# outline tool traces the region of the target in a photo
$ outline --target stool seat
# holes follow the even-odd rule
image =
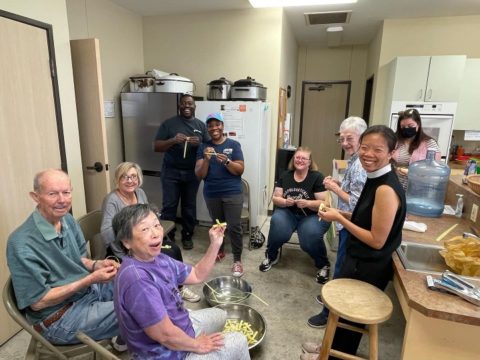
[[[321,295],[323,302],[329,310],[334,312],[344,319],[359,323],[368,324],[376,324],[381,323],[389,319],[393,310],[392,302],[384,292],[372,285],[358,280],[344,278],[346,279],[335,279],[325,284],[321,290]]]

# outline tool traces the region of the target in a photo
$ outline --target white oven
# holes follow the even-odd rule
[[[457,103],[447,102],[449,103],[435,103],[415,102],[393,101],[391,111],[390,126],[395,132],[397,127],[398,117],[398,111],[415,108],[420,114],[422,122],[422,127],[425,133],[434,138],[438,143],[441,153],[442,159],[448,159],[449,150],[451,143],[454,119]]]

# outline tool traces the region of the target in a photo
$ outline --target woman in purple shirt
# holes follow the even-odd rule
[[[114,299],[115,311],[117,315],[121,334],[133,359],[222,359],[243,360],[250,359],[246,337],[238,332],[221,334],[226,320],[226,312],[217,308],[212,308],[189,312],[184,305],[177,286],[181,284],[197,284],[205,281],[213,268],[218,251],[223,241],[224,227],[212,227],[209,232],[210,244],[205,255],[195,266],[185,264],[162,254],[163,229],[155,213],[155,209],[147,204],[138,204],[125,207],[114,217],[112,225],[116,236],[116,241],[120,241],[127,251],[115,280]]]

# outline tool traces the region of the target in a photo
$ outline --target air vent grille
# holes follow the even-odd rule
[[[337,11],[333,12],[326,12],[304,13],[307,25],[319,25],[340,24],[345,24],[349,22],[351,14],[351,11]]]

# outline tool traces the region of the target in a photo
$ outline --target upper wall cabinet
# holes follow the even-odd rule
[[[404,101],[437,102],[457,102],[458,99],[466,61],[466,56],[462,55],[453,55],[451,56],[424,56],[398,57],[392,61],[390,76],[390,86],[393,86],[392,100]]]
[[[480,89],[480,59],[467,59],[464,76],[460,92],[454,124],[454,129],[459,130],[480,130],[480,121],[478,121],[478,109]]]

